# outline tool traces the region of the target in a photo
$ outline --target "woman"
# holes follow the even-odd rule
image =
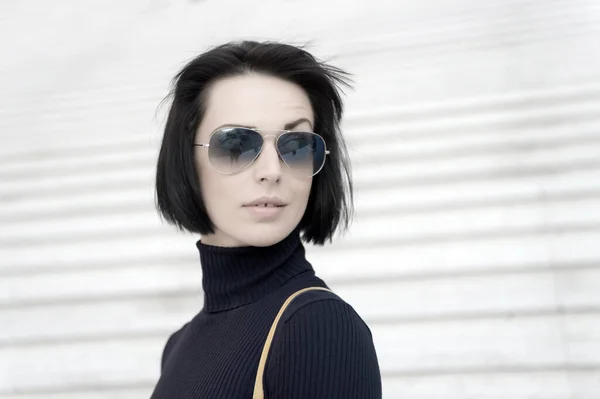
[[[197,315],[169,338],[163,351],[161,375],[151,398],[253,398],[263,393],[269,399],[380,398],[382,380],[370,330],[352,307],[330,291],[306,260],[302,240],[322,245],[339,229],[347,228],[352,210],[352,189],[345,145],[338,129],[343,109],[338,86],[347,85],[346,74],[341,70],[318,61],[303,49],[281,43],[244,41],[225,44],[205,52],[186,65],[174,80],[173,99],[158,160],[156,180],[157,207],[164,218],[181,229],[202,235],[197,244],[201,260],[204,307]],[[284,302],[293,294],[307,287],[322,288],[303,292],[290,303],[275,326],[274,321]],[[269,346],[265,344],[271,329],[275,331]]]

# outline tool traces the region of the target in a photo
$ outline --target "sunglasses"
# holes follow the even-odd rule
[[[249,166],[258,158],[263,148],[266,137],[271,136],[275,137],[275,146],[281,160],[297,174],[306,177],[311,177],[315,175],[323,168],[328,151],[324,140],[320,135],[310,132],[268,129],[261,129],[261,131],[270,131],[279,133],[262,136],[257,130],[244,127],[223,127],[211,133],[208,144],[193,144],[199,147],[207,147],[210,162],[215,169],[224,174],[234,174]]]

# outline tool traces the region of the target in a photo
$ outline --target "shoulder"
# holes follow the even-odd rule
[[[266,366],[266,387],[271,397],[290,399],[314,397],[314,392],[321,392],[320,396],[332,399],[365,398],[381,398],[381,378],[377,356],[370,329],[349,303],[335,294],[322,291],[313,291],[303,294],[294,301],[278,325]]]
[[[367,325],[354,308],[335,293],[330,291],[316,290],[312,290],[304,293],[295,298],[283,315],[281,322],[283,329],[288,323],[308,322],[314,326],[316,321],[325,328],[330,328],[348,326],[352,325],[362,330],[371,337],[371,332]]]
[[[189,324],[189,322],[174,332],[169,335],[162,352],[161,361],[161,369],[164,369],[167,360],[172,350],[177,344]]]

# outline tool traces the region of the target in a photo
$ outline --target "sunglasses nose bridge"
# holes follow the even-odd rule
[[[276,141],[277,143],[277,135],[271,134],[262,136],[262,144],[260,152],[253,162],[256,176],[258,176],[260,181],[266,180],[273,181],[279,181],[282,171],[281,157],[277,148]],[[267,145],[270,135],[273,139],[273,146]]]
[[[277,148],[277,140],[279,135],[273,134],[267,134],[262,136],[263,140],[263,148],[269,138],[272,138],[273,145],[277,153],[279,153],[278,149]]]
[[[265,142],[268,137],[272,137],[274,142],[275,140],[276,142],[276,140],[278,136],[279,135],[271,134],[267,134],[262,136],[263,138],[263,142],[264,140]]]

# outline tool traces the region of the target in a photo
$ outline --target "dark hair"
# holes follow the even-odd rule
[[[193,144],[196,132],[205,112],[207,92],[218,79],[255,72],[271,75],[296,84],[303,88],[310,100],[315,118],[314,131],[324,137],[330,153],[322,170],[314,177],[306,211],[298,226],[304,240],[321,245],[327,240],[331,241],[337,229],[348,229],[353,213],[353,191],[350,166],[346,146],[340,132],[340,123],[343,111],[343,102],[340,95],[340,86],[350,87],[348,74],[342,70],[320,61],[300,47],[274,42],[243,41],[226,43],[202,53],[190,62],[174,77],[170,94],[172,102],[168,115],[158,159],[156,175],[156,206],[161,216],[179,229],[201,234],[214,233],[214,227],[207,213],[203,200],[194,160]]]

